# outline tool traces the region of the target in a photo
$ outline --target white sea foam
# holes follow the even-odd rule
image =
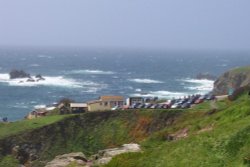
[[[156,97],[169,99],[172,98],[178,98],[186,96],[192,94],[201,93],[199,94],[204,94],[212,90],[214,81],[208,80],[201,80],[193,79],[187,78],[189,79],[184,79],[179,81],[184,82],[182,85],[188,90],[185,92],[174,92],[162,90],[156,91],[152,91],[145,93],[138,92],[136,91],[138,93],[131,94],[131,96],[135,96],[150,97]],[[188,83],[189,86],[184,86]],[[192,93],[189,92],[192,91]]]
[[[138,88],[134,90],[137,92],[141,92],[143,90],[139,88]]]
[[[174,98],[178,98],[183,97],[188,95],[188,93],[182,92],[173,92],[162,90],[158,91],[151,91],[147,93],[137,93],[131,94],[131,96],[135,96],[150,97],[156,97],[169,99]]]
[[[116,79],[120,78],[118,76],[113,76],[112,78]]]
[[[102,85],[90,87],[87,88],[89,89],[84,89],[80,92],[87,93],[95,93],[100,90],[108,87],[106,86],[108,85],[103,84]]]
[[[223,63],[225,64],[219,64],[216,66],[223,67],[227,67],[229,65],[227,64]]]
[[[164,83],[164,82],[156,80],[150,79],[141,79],[137,78],[135,79],[129,79],[129,81],[139,83],[152,84],[160,83]]]
[[[200,80],[196,79],[186,79],[182,80],[182,81],[193,84],[189,86],[185,86],[185,88],[191,90],[196,91],[196,93],[206,93],[212,90],[213,88],[214,81],[205,79]]]
[[[34,108],[37,109],[46,108],[46,105],[42,104],[38,105],[35,105]]]
[[[39,67],[41,65],[37,64],[31,64],[28,66],[33,67]]]
[[[46,79],[34,82],[27,82],[27,79],[29,78],[10,79],[9,78],[9,74],[0,74],[0,82],[5,83],[6,83],[10,86],[22,86],[26,87],[41,86],[53,86],[58,87],[77,88],[83,88],[83,90],[90,90],[95,89],[95,91],[96,91],[106,86],[104,84],[100,84],[90,81],[86,81],[82,82],[74,80],[69,78],[65,78],[62,76],[53,76],[55,77],[49,76],[42,76]]]
[[[44,55],[41,54],[41,55],[36,56],[39,58],[45,58],[52,59],[53,57],[52,56]]]
[[[11,106],[11,108],[19,108],[20,110],[20,108],[24,109],[28,109],[29,107],[26,103],[22,102],[18,102],[20,103],[16,103],[16,104]]]
[[[100,75],[110,75],[115,74],[115,72],[109,71],[95,70],[91,70],[85,69],[87,70],[74,70],[68,73],[73,74],[85,74]]]

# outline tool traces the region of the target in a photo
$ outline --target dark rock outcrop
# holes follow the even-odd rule
[[[233,69],[227,72],[222,75],[215,81],[214,86],[213,93],[216,95],[225,95],[229,93],[231,92],[229,91],[234,91],[242,87],[250,85],[250,66],[246,67],[242,67]]]
[[[32,78],[29,78],[29,80],[28,78],[26,82],[34,82],[36,81]]]
[[[45,80],[45,79],[41,74],[38,74],[34,77],[38,80],[37,81]]]
[[[21,70],[17,70],[15,69],[13,70],[9,73],[10,79],[27,78],[28,78],[26,81],[27,82],[36,82],[45,80],[45,79],[41,74],[37,74],[33,79],[30,74],[25,72],[26,71]],[[20,81],[19,83],[23,83],[24,81]]]
[[[13,70],[9,73],[10,79],[25,78],[30,78],[30,74],[27,73],[22,70],[17,70],[15,69]]]

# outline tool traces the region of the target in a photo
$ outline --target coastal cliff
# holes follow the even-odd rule
[[[93,161],[100,161],[101,166],[110,167],[118,166],[121,167],[149,167],[157,165],[161,167],[170,166],[202,166],[206,167],[215,166],[248,166],[250,165],[250,128],[249,124],[250,120],[250,102],[248,89],[242,89],[235,98],[224,99],[216,101],[205,101],[204,103],[196,105],[189,109],[177,109],[169,110],[163,109],[111,111],[101,112],[91,112],[75,115],[57,115],[31,120],[26,120],[9,123],[0,123],[0,167],[15,167],[20,164],[26,167],[42,167],[56,163],[63,158],[74,160],[69,167],[79,167],[74,162],[79,160],[85,164],[93,164],[88,167],[96,166]],[[250,81],[250,67],[243,67],[233,69],[225,73],[215,81],[214,93],[218,95],[223,94],[227,94],[228,88],[235,89],[249,85]],[[121,151],[121,146],[129,143],[138,143],[140,146],[139,152],[124,152],[124,147]],[[111,157],[105,157],[106,151],[119,152]]]
[[[19,164],[23,164],[26,167],[42,167],[53,164],[58,160],[74,160],[83,164],[83,166],[73,162],[63,167],[86,167],[86,164],[91,164],[91,157],[97,157],[101,161],[109,161],[104,167],[152,167],[157,166],[161,167],[190,166],[216,167],[225,166],[250,166],[250,156],[249,152],[250,144],[250,107],[248,91],[240,93],[235,100],[224,99],[216,101],[208,101],[195,106],[190,109],[178,110],[130,110],[88,113],[77,115],[60,116],[57,120],[57,116],[52,116],[26,121],[15,122],[7,124],[0,124],[0,167],[15,167]],[[119,149],[127,143],[139,143],[141,151],[124,153],[124,151]],[[107,151],[110,151],[114,157],[106,157]]]
[[[141,141],[153,133],[172,124],[174,122],[175,118],[179,116],[181,112],[177,111],[173,112],[162,112],[128,111],[124,112],[108,112],[86,113],[87,114],[69,116],[57,122],[23,132],[19,132],[13,135],[0,138],[0,159],[7,155],[11,155],[19,160],[20,163],[26,166],[39,167],[45,166],[47,162],[55,158],[55,156],[72,152],[83,152],[87,157],[95,154],[101,150],[120,146],[126,143],[137,142]],[[34,120],[33,124],[35,125],[41,123]],[[49,118],[45,118],[39,119],[45,121]],[[11,124],[5,127],[10,126]]]
[[[250,66],[245,66],[247,67],[241,67],[230,70],[221,75],[215,82],[214,85],[213,93],[216,95],[223,95],[227,94],[231,91],[233,91],[241,87],[247,86],[250,85]]]

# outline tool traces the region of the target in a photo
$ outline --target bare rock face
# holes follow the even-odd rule
[[[93,156],[94,160],[94,164],[98,166],[100,165],[104,165],[110,162],[114,156],[125,153],[132,152],[140,152],[141,150],[139,145],[137,144],[124,144],[123,146],[118,148],[108,149],[100,151],[99,152],[98,154]]]
[[[47,164],[45,167],[65,167],[71,164],[72,163],[73,163],[80,166],[85,166],[87,165],[87,161],[88,161],[86,157],[83,153],[79,152],[77,153],[73,153],[61,155],[57,156],[55,159],[48,163]]]
[[[30,74],[27,73],[22,70],[17,70],[15,69],[13,70],[9,73],[10,79],[25,78],[30,78]]]
[[[216,95],[226,95],[231,91],[233,91],[238,89],[241,87],[247,86],[250,85],[250,66],[246,67],[242,67],[233,69],[227,72],[222,75],[215,81],[214,86],[213,93]]]

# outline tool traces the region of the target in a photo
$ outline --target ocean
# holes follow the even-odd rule
[[[207,80],[197,80],[195,76],[199,73],[209,73],[213,75],[218,76],[227,70],[236,67],[250,64],[250,52],[236,51],[231,52],[215,51],[154,51],[150,50],[88,49],[25,49],[1,48],[0,53],[0,117],[7,117],[11,121],[23,119],[25,115],[35,107],[42,105],[48,105],[58,101],[63,98],[69,98],[79,102],[84,102],[95,99],[102,95],[121,95],[125,97],[132,96],[156,96],[160,98],[164,98],[181,97],[187,95],[200,93],[203,94],[212,90],[213,86],[213,81]],[[22,79],[10,80],[8,73],[13,69],[23,70],[32,75],[40,74],[46,78],[46,81],[32,82],[20,82]]]

